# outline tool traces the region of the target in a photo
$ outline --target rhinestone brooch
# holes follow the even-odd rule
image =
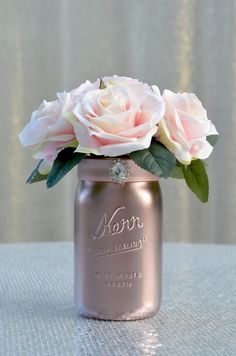
[[[127,181],[129,174],[129,170],[128,165],[126,161],[119,159],[115,159],[117,160],[113,160],[111,167],[109,169],[109,175],[114,183],[122,184],[126,182],[124,181]]]

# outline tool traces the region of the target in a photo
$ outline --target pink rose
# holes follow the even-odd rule
[[[76,151],[114,157],[150,147],[152,136],[157,132],[157,125],[163,116],[165,107],[162,97],[158,94],[154,94],[152,90],[149,86],[131,78],[112,76],[114,77],[104,77],[103,81],[106,87],[105,89],[101,89],[94,87],[86,91],[73,110],[74,117],[70,116],[70,120],[74,127],[76,137],[79,143]]]
[[[72,126],[65,116],[69,113],[73,106],[71,97],[69,93],[64,92],[57,94],[57,100],[50,102],[44,100],[38,110],[32,113],[31,120],[20,133],[19,136],[20,141],[23,146],[29,146],[33,148],[33,157],[36,159],[44,160],[39,169],[41,174],[47,174],[50,170],[54,161],[57,156],[59,151],[65,147],[72,145],[75,138],[75,134]]]
[[[79,86],[79,87],[72,90],[71,89],[70,96],[72,104],[72,108],[71,109],[82,99],[85,93],[92,90],[99,89],[100,81],[98,78],[94,83],[92,83],[88,80],[85,80],[87,81]]]
[[[187,165],[191,163],[192,159],[206,159],[212,152],[213,148],[207,140],[206,137],[209,135],[216,135],[218,134],[213,124],[207,117],[207,113],[202,104],[196,96],[195,94],[189,93],[174,93],[166,89],[162,95],[166,105],[166,111],[164,117],[159,124],[159,129],[156,138],[166,146],[169,150],[173,152],[178,160],[184,164]]]

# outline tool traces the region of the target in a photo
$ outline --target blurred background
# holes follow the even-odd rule
[[[209,203],[204,205],[196,199],[183,182],[170,179],[162,182],[164,205],[164,239],[168,241],[191,242],[236,243],[235,223],[236,219],[236,169],[235,165],[236,153],[235,145],[236,135],[236,1],[232,0],[91,0],[23,0],[0,0],[0,99],[1,117],[0,140],[0,242],[71,240],[73,236],[73,202],[76,185],[76,169],[54,188],[47,190],[44,183],[25,185],[25,181],[37,162],[31,158],[31,152],[21,147],[17,135],[30,118],[31,112],[37,108],[43,99],[53,100],[57,91],[70,90],[87,79],[93,81],[102,76],[115,74],[133,77],[150,84],[156,83],[162,90],[168,88],[174,91],[194,91],[208,110],[208,116],[215,124],[220,134],[220,139],[208,163],[208,170],[210,182],[210,196]]]

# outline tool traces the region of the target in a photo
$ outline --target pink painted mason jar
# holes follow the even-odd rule
[[[104,158],[95,159],[91,158],[86,159],[79,164],[78,169],[79,182],[75,198],[75,257],[74,261],[75,295],[75,305],[80,314],[88,317],[112,320],[132,320],[145,318],[154,314],[160,308],[162,289],[162,199],[158,178],[137,166],[131,159],[121,157],[120,159]]]

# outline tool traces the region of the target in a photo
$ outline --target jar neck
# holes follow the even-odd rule
[[[79,180],[90,181],[98,181],[118,183],[133,182],[158,181],[159,177],[155,176],[141,168],[136,165],[133,160],[124,156],[125,157],[103,158],[86,158],[78,164],[78,176]]]

